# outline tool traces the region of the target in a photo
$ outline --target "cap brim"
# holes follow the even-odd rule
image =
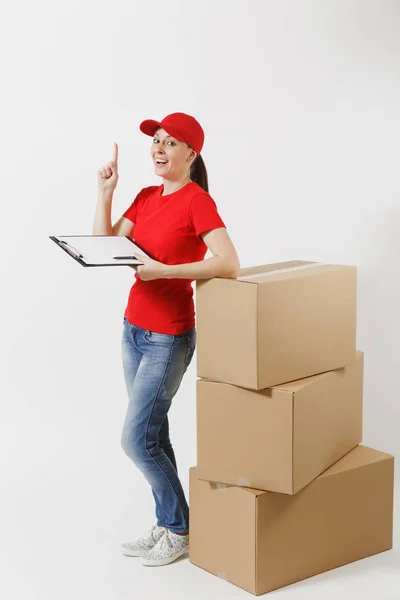
[[[167,127],[158,122],[154,120],[149,119],[142,122],[139,127],[142,132],[149,136],[153,136],[157,129],[161,128],[165,130],[170,135],[181,141],[187,142],[180,133],[174,128],[169,126]]]
[[[149,120],[144,120],[140,125],[139,127],[141,131],[147,135],[152,136],[158,128],[162,127],[160,123],[154,120],[148,119]]]

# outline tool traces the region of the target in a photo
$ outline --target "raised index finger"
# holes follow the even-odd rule
[[[118,147],[117,143],[114,143],[113,152],[113,161],[117,163],[118,159]]]

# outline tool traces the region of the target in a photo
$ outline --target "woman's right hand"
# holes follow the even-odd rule
[[[106,165],[98,170],[97,176],[99,192],[112,193],[115,189],[117,185],[118,179],[118,145],[114,143],[113,155],[113,159]]]

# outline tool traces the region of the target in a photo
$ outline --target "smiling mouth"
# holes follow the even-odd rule
[[[164,162],[161,161],[161,162],[156,159],[156,161],[155,159],[156,165],[161,166],[168,164],[168,161]]]

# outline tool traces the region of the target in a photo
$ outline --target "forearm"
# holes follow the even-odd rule
[[[95,215],[93,227],[93,235],[113,235],[111,219],[111,210],[113,194],[112,193],[104,194],[99,191],[97,202]]]
[[[173,278],[202,279],[208,279],[216,277],[233,278],[237,278],[239,271],[239,264],[235,266],[231,263],[227,262],[223,257],[218,255],[200,261],[174,265],[165,265],[166,268],[164,278],[172,279]]]

